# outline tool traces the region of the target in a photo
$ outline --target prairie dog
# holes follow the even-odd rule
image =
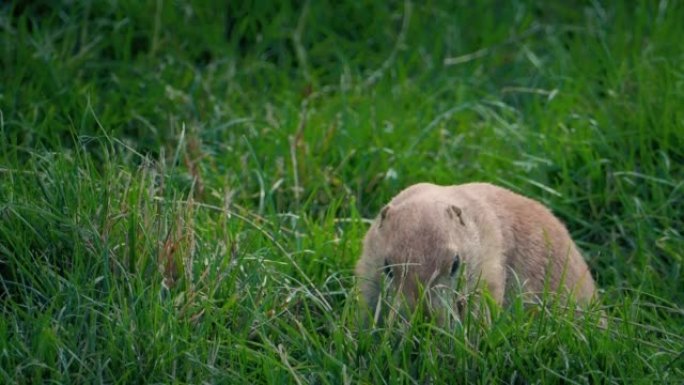
[[[508,292],[521,288],[525,295],[540,295],[546,286],[549,291],[573,295],[578,302],[587,304],[596,294],[595,285],[589,269],[564,225],[543,204],[489,183],[473,183],[444,187],[425,182],[405,188],[382,209],[365,236],[362,253],[355,270],[363,300],[372,309],[376,309],[383,273],[391,278],[391,289],[402,294],[410,308],[416,305],[419,293],[431,293],[432,289],[441,287],[456,288],[456,276],[464,277],[466,292],[484,286],[498,304],[505,304]],[[438,306],[434,299],[430,299],[427,305]]]

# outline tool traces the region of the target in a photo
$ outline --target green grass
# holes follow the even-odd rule
[[[123,1],[30,2],[14,0],[0,7],[0,383],[232,383],[236,384],[473,383],[680,383],[684,381],[684,92],[684,5],[679,1],[609,2],[590,1],[318,2],[215,2]],[[607,331],[556,308],[525,310],[518,304],[496,311],[489,326],[469,317],[462,326],[442,330],[426,319],[370,330],[359,330],[352,272],[369,219],[403,187],[421,181],[454,184],[477,180],[491,181],[545,202],[564,220],[583,251],[601,289],[602,306],[611,322]]]

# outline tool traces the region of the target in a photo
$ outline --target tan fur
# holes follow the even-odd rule
[[[520,286],[526,295],[537,295],[543,292],[546,284],[550,292],[571,293],[578,302],[588,302],[595,294],[595,285],[587,266],[565,227],[549,210],[539,203],[500,187],[485,183],[475,183],[453,186],[444,186],[422,183],[409,187],[400,193],[383,209],[366,234],[362,255],[356,266],[356,273],[363,297],[372,309],[377,303],[383,271],[391,268],[393,289],[402,293],[411,308],[416,304],[419,285],[428,293],[437,286],[455,287],[455,277],[450,274],[455,255],[459,256],[466,283],[466,291],[474,291],[478,284],[484,284],[498,304],[504,304],[510,291]]]

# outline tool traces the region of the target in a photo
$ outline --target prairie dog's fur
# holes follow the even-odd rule
[[[455,272],[461,269],[466,282],[466,290],[473,290],[478,283],[484,284],[498,304],[504,304],[507,299],[506,293],[517,286],[530,295],[541,294],[546,287],[552,292],[572,294],[577,301],[585,303],[595,296],[595,284],[586,264],[564,225],[542,204],[500,187],[485,183],[474,183],[452,186],[440,186],[427,183],[422,183],[408,187],[391,200],[371,226],[364,239],[363,252],[356,266],[356,273],[362,296],[368,306],[374,309],[377,303],[383,274],[393,275],[392,288],[402,293],[409,306],[415,306],[420,286],[427,292],[436,287],[455,287]]]

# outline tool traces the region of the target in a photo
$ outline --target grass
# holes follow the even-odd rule
[[[14,2],[0,4],[0,383],[233,383],[237,384],[460,383],[681,383],[684,379],[684,128],[683,5],[679,2],[520,1],[444,2],[231,2],[227,5],[157,1]],[[445,330],[424,319],[373,330],[358,330],[352,271],[368,222],[391,196],[419,180],[452,185],[473,180],[491,181],[542,201],[564,220],[582,249],[602,291],[602,306],[611,321],[607,331],[554,307],[528,311],[517,304],[496,311],[489,326],[470,318],[461,326]]]

